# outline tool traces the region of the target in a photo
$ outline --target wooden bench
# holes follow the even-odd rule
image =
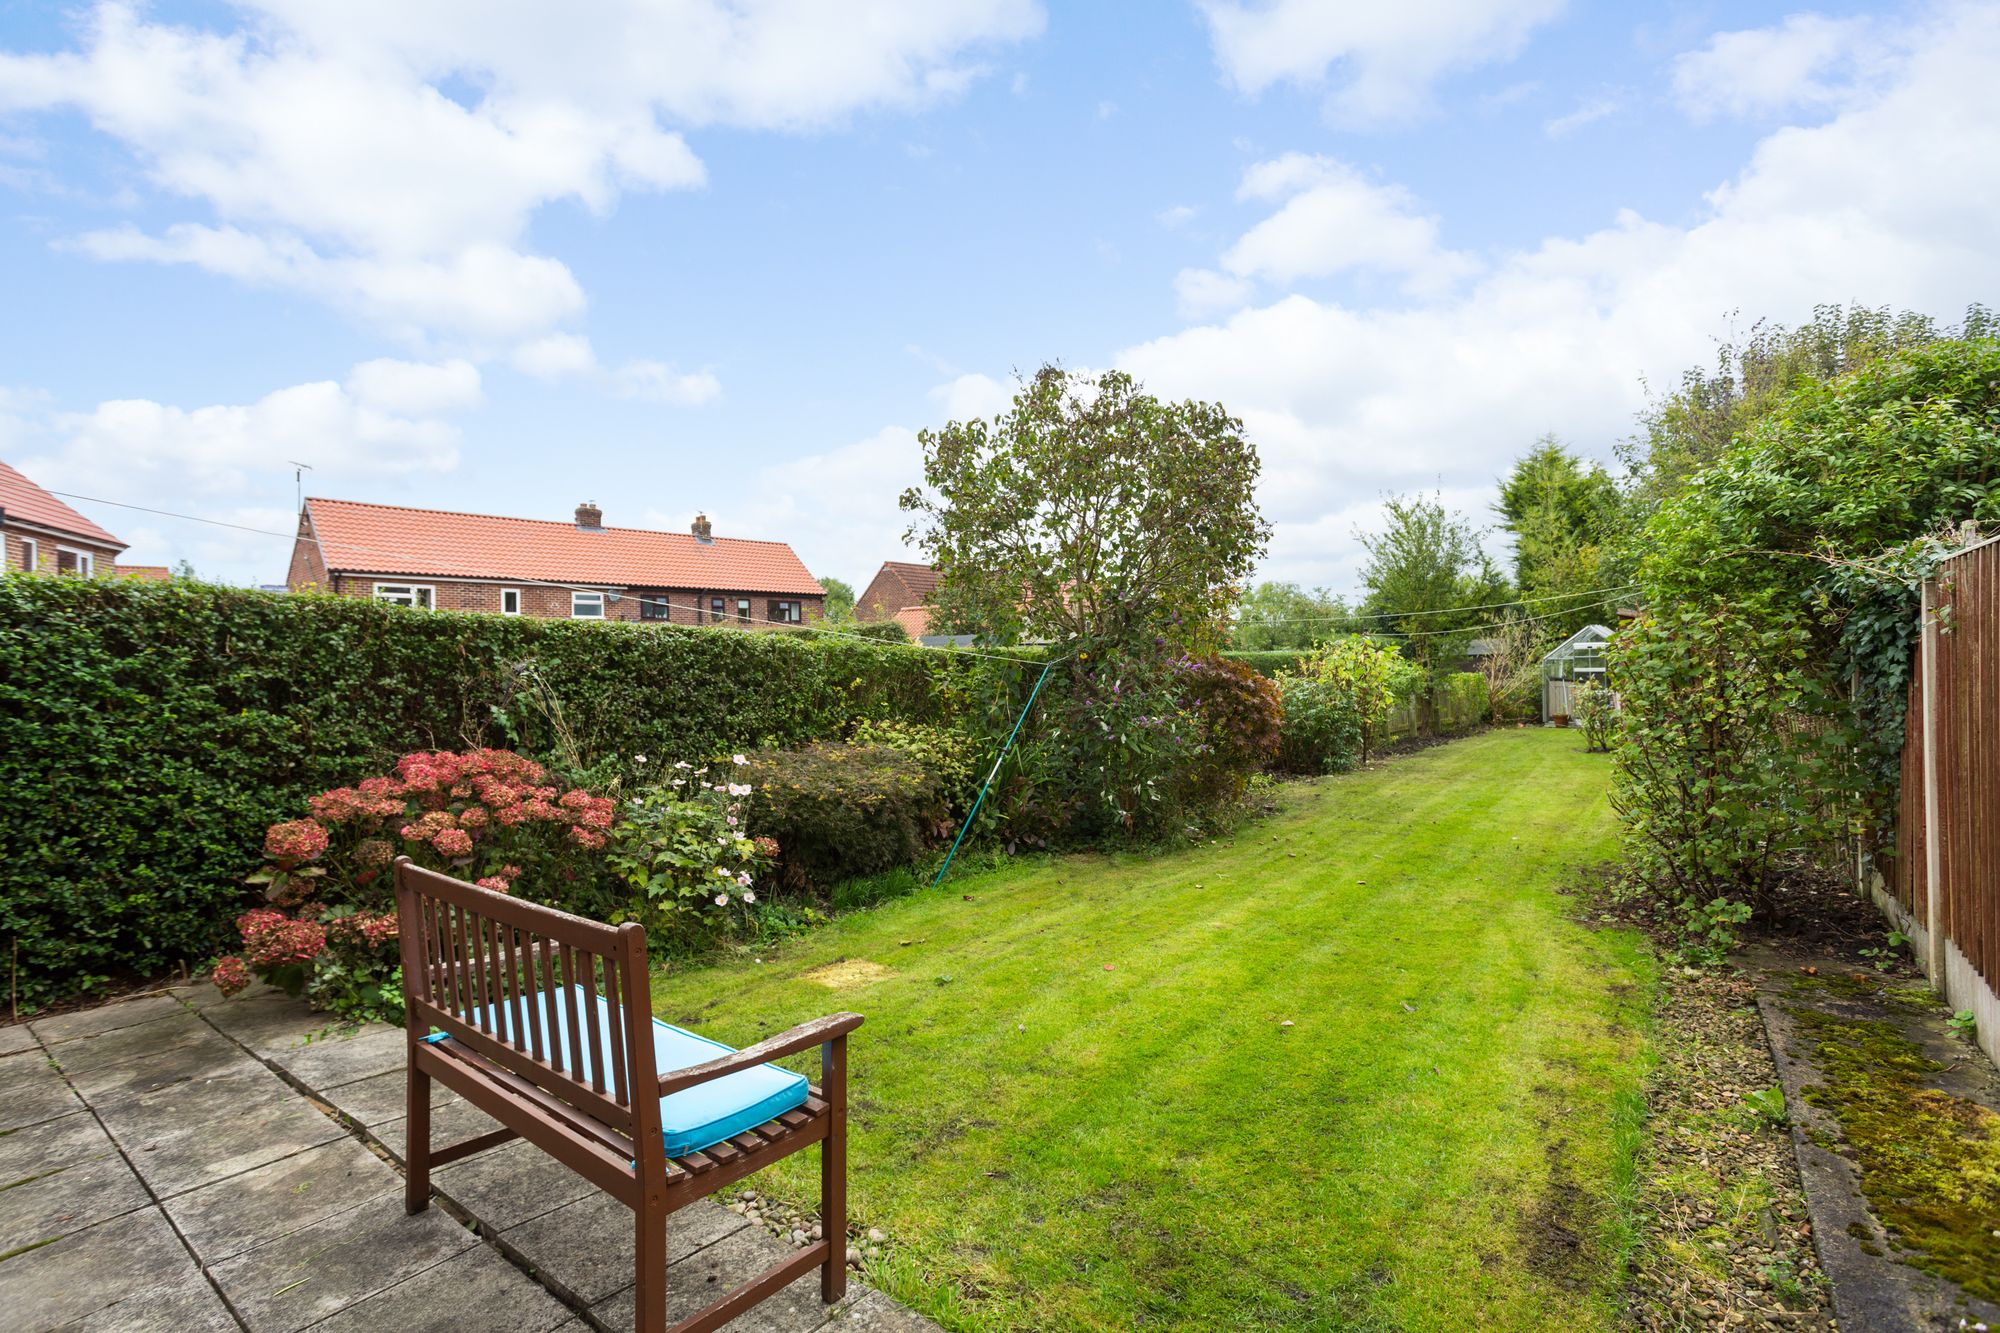
[[[736,1052],[652,1020],[644,929],[633,922],[616,928],[497,893],[419,867],[402,857],[394,870],[408,1034],[407,1211],[417,1214],[430,1206],[430,1170],[518,1138],[528,1141],[632,1209],[635,1221],[637,1333],[666,1330],[667,1219],[671,1213],[811,1144],[821,1143],[821,1238],[675,1325],[672,1333],[713,1330],[818,1267],[822,1298],[831,1304],[845,1294],[846,1038],[863,1020],[850,1012],[821,1018]],[[781,1085],[798,1077],[763,1065],[818,1045],[822,1078],[796,1106],[700,1148],[670,1155],[662,1127],[663,1101],[685,1091],[725,1108],[741,1084],[780,1085],[774,1097],[799,1100]],[[436,1079],[500,1124],[496,1130],[435,1150],[430,1143],[431,1079]],[[656,1041],[677,1052],[697,1043],[722,1053],[683,1068],[657,1069]]]

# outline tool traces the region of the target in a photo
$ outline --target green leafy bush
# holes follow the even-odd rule
[[[1330,642],[1310,657],[1298,673],[1285,673],[1277,679],[1282,698],[1283,724],[1279,760],[1287,771],[1310,774],[1347,771],[1362,762],[1386,740],[1386,728],[1397,698],[1411,689],[1422,674],[1394,650],[1357,636]]]
[[[1484,676],[1476,672],[1445,673],[1437,682],[1431,694],[1438,731],[1442,734],[1455,734],[1473,729],[1486,720],[1489,712],[1489,686]]]
[[[850,739],[857,745],[889,748],[912,755],[937,778],[948,805],[954,812],[963,813],[974,799],[980,775],[976,770],[976,745],[971,737],[956,729],[898,720],[864,719],[857,724]]]
[[[1312,657],[1312,650],[1232,650],[1221,654],[1225,659],[1241,663],[1269,678],[1275,678],[1281,674],[1297,674]]]
[[[743,773],[753,788],[747,809],[752,826],[777,840],[777,877],[788,889],[824,891],[839,882],[913,864],[952,830],[950,811],[941,779],[915,754],[879,745],[816,743],[797,750],[757,751],[750,755]]]
[[[1786,873],[1808,857],[1828,818],[1839,818],[1827,796],[1847,745],[1820,722],[1831,711],[1822,680],[1808,665],[1809,628],[1798,613],[1668,607],[1639,618],[1614,641],[1610,658],[1625,704],[1624,742],[1616,750],[1613,803],[1625,821],[1631,858],[1640,881],[1678,910],[1691,946],[1711,955],[1730,944],[1732,927],[1770,904]]]
[[[1608,686],[1593,679],[1573,688],[1570,695],[1573,721],[1583,730],[1587,751],[1600,752],[1608,750],[1617,719],[1612,692]]]

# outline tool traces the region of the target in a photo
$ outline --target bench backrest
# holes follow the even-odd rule
[[[631,922],[617,928],[460,881],[399,858],[394,868],[407,1019],[413,1037],[437,1031],[627,1138],[658,1141],[658,1099],[643,927]]]

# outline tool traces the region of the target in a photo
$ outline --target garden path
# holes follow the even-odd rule
[[[0,1029],[0,1305],[9,1329],[223,1330],[478,1329],[502,1333],[632,1327],[630,1213],[549,1159],[518,1142],[448,1166],[433,1177],[440,1206],[412,1218],[402,1208],[403,1032],[380,1024],[335,1032],[300,1002],[261,986],[231,1001],[202,984]],[[670,1234],[670,1318],[680,1318],[787,1253],[785,1243],[733,1212],[706,1201],[675,1214]],[[836,1329],[865,1333],[916,1333],[936,1327],[859,1284],[838,1307],[819,1304],[816,1274],[807,1276],[728,1326],[765,1333]],[[442,1143],[493,1125],[439,1085],[433,1129]]]

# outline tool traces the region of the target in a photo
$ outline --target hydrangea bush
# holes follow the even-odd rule
[[[559,908],[580,906],[592,896],[614,820],[614,800],[581,789],[561,790],[539,763],[509,751],[484,749],[462,753],[417,751],[398,760],[394,773],[324,792],[308,801],[310,817],[273,824],[264,839],[265,865],[248,880],[263,887],[268,903],[237,918],[241,956],[224,959],[213,973],[217,985],[230,995],[247,986],[253,975],[341,1014],[395,1017],[402,1008],[394,908],[387,870],[398,855],[499,892],[516,891]]]

